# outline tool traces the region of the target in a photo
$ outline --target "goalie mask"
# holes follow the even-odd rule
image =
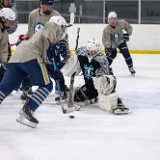
[[[109,13],[108,16],[108,22],[110,25],[115,26],[117,22],[117,16],[116,12],[113,11]]]
[[[88,42],[88,43],[86,47],[87,49],[87,51],[89,63],[91,63],[92,59],[99,54],[101,49],[101,45],[98,39],[93,38],[89,41]]]

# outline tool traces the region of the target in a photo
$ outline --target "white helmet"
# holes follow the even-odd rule
[[[12,9],[8,8],[4,8],[0,10],[0,17],[4,18],[5,21],[10,20],[8,21],[12,21],[16,20],[16,15]]]
[[[94,38],[93,38],[89,41],[88,42],[88,43],[86,47],[87,47],[87,50],[93,51],[100,52],[101,48],[101,45],[98,39]]]
[[[110,22],[110,18],[116,18],[116,20],[117,20],[117,16],[116,12],[113,11],[109,13],[108,16],[108,23],[112,25]],[[117,22],[117,21],[116,21],[116,22]]]
[[[52,16],[49,21],[49,22],[53,22],[57,24],[57,25],[64,26],[68,26],[68,25],[65,19],[61,16]]]

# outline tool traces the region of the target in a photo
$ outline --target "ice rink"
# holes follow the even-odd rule
[[[113,70],[118,82],[117,87],[117,92],[121,98],[123,98],[125,105],[133,112],[128,115],[113,115],[103,111],[99,108],[97,104],[84,107],[79,111],[73,112],[69,114],[63,114],[60,106],[54,104],[54,99],[55,97],[54,90],[51,94],[40,107],[36,112],[36,117],[40,122],[36,129],[27,127],[16,122],[16,118],[23,105],[20,99],[20,93],[13,92],[12,96],[7,97],[0,107],[0,160],[160,160],[160,55],[140,54],[132,54],[132,56],[136,72],[136,76],[131,76],[126,65],[122,55],[118,54],[118,56],[113,63]],[[75,82],[75,86],[82,85],[84,80],[81,76],[77,76]],[[74,115],[76,119],[70,119],[68,115]],[[66,81],[69,87],[69,78],[66,77]]]

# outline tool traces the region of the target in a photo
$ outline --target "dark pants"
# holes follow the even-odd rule
[[[13,90],[17,90],[22,82],[22,80],[28,76],[29,75],[32,87],[33,86],[39,86],[39,87],[35,93],[32,96],[29,101],[29,104],[32,110],[35,111],[53,89],[52,82],[51,82],[49,77],[45,66],[42,60],[43,59],[35,59],[28,62],[22,63],[9,63],[7,69],[5,73],[2,81],[0,85],[0,104]]]
[[[93,87],[94,88],[89,88],[85,85],[82,86],[82,87],[75,92],[74,100],[77,101],[83,101],[87,99],[91,100],[92,99],[97,97],[98,95],[98,94],[97,90]]]
[[[128,49],[126,42],[125,41],[119,45],[118,48],[122,54],[128,67],[133,67],[133,62]],[[117,56],[117,52],[116,48],[114,49],[113,49],[111,54],[110,55],[106,54],[107,58],[109,62],[109,65],[110,67],[113,61],[116,57]]]

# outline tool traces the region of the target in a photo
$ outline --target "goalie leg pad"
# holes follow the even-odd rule
[[[117,98],[118,98],[116,93],[113,93],[109,95],[99,94],[98,97],[99,103],[99,107],[103,110],[104,110],[110,113],[113,113],[113,109],[117,108]]]
[[[98,93],[106,95],[108,95],[113,92],[114,92],[114,91],[116,87],[117,81],[116,82],[116,77],[113,75],[109,75],[109,76],[107,75],[103,75],[105,76],[97,77],[93,77],[93,79],[94,85],[98,92]]]
[[[116,93],[113,93],[109,95],[99,94],[98,99],[99,97],[99,106],[101,109],[106,111],[110,113],[117,114],[115,115],[127,114],[129,113],[129,109],[125,107],[121,100]]]

